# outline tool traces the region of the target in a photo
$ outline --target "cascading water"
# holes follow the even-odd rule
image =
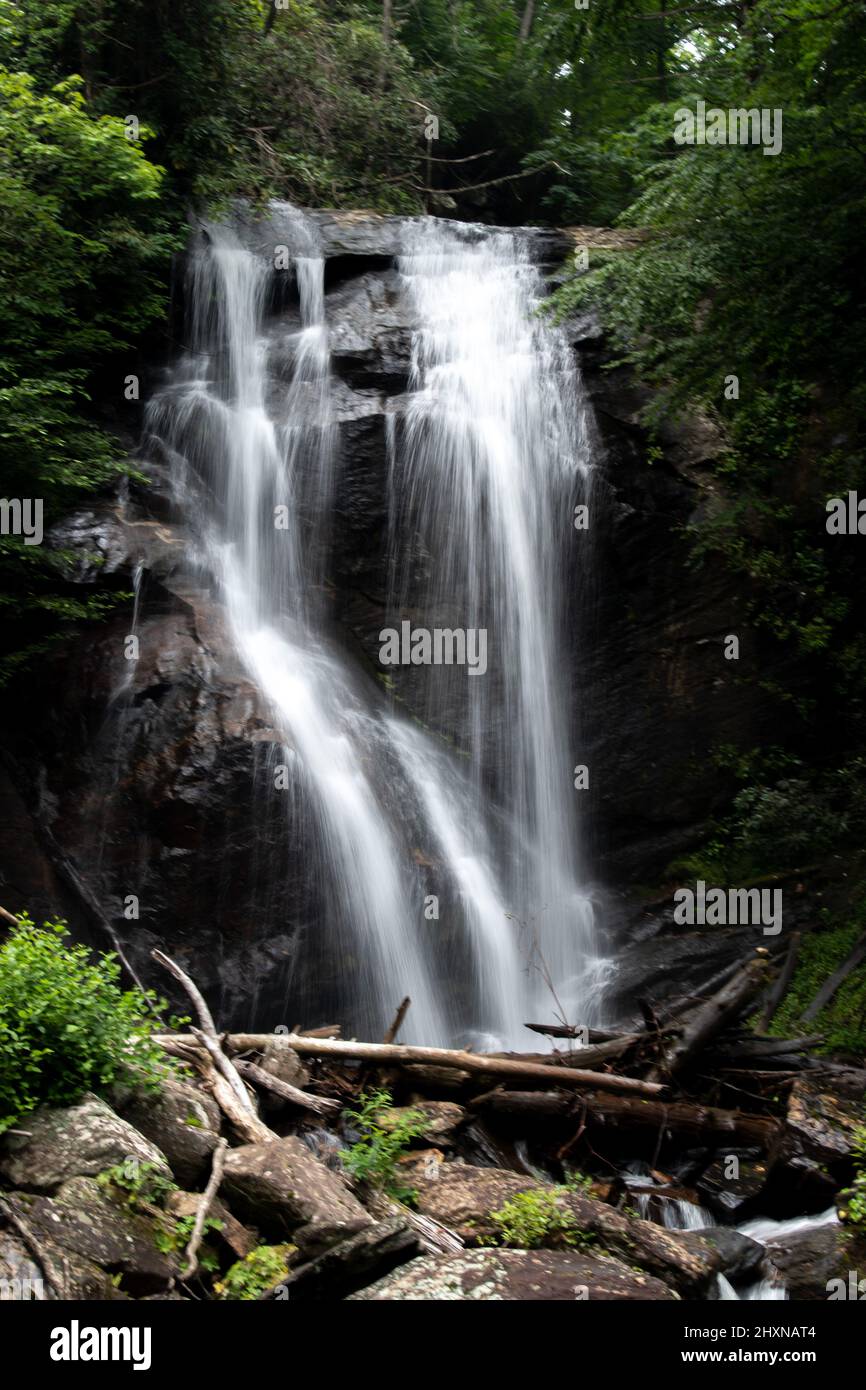
[[[578,835],[566,705],[568,665],[563,584],[566,544],[575,542],[571,519],[575,501],[586,502],[591,474],[585,415],[566,343],[535,314],[542,297],[541,280],[524,243],[512,234],[463,232],[427,220],[408,227],[400,265],[417,317],[410,396],[391,471],[393,609],[439,616],[446,628],[455,625],[487,631],[489,659],[486,675],[467,680],[464,671],[445,665],[428,684],[423,716],[435,728],[449,709],[463,704],[473,823],[489,822],[491,790],[502,813],[495,830],[498,899],[522,926],[521,948],[531,970],[530,988],[516,991],[522,1007],[544,1018],[554,1008],[569,1022],[591,1023],[606,966],[595,950],[592,903],[580,886]],[[432,557],[423,584],[415,585],[407,541]],[[416,782],[428,776],[422,757],[406,768]]]
[[[425,593],[411,596],[424,623],[448,609],[452,626],[489,630],[492,660],[488,675],[449,668],[446,682],[469,700],[458,753],[437,734],[450,733],[446,688],[436,680],[419,715],[435,734],[405,717],[347,657],[322,603],[323,558],[335,483],[334,431],[322,259],[305,218],[292,214],[301,327],[290,335],[291,379],[275,394],[266,372],[270,268],[222,228],[210,228],[191,265],[192,347],[168,388],[148,408],[148,429],[172,461],[177,504],[196,540],[196,563],[221,589],[238,652],[272,711],[286,749],[274,754],[303,795],[287,798],[289,817],[311,816],[314,851],[306,868],[324,899],[316,930],[331,934],[331,955],[345,959],[346,1021],[368,1036],[378,1036],[401,996],[413,999],[406,1034],[421,1042],[523,1043],[525,1020],[561,1009],[571,1023],[593,1022],[605,966],[594,949],[591,904],[580,884],[565,702],[560,557],[569,533],[572,506],[588,475],[573,373],[558,334],[533,317],[540,282],[516,236],[462,232],[441,224],[407,222],[402,275],[417,317],[412,394],[391,451],[393,603],[395,611],[411,597],[403,536],[419,530],[430,561]],[[440,891],[457,921],[427,921],[424,896]],[[419,870],[419,843],[434,867],[436,890]]]

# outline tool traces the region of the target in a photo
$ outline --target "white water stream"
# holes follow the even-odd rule
[[[716,1298],[725,1301],[785,1301],[788,1296],[784,1282],[772,1269],[772,1243],[803,1233],[839,1223],[835,1207],[830,1207],[821,1213],[778,1220],[767,1217],[755,1217],[733,1228],[763,1246],[770,1260],[764,1262],[765,1271],[760,1278],[737,1289],[723,1273],[716,1276]],[[653,1203],[658,1204],[658,1213],[662,1225],[671,1230],[698,1231],[710,1229],[719,1225],[712,1212],[695,1202],[679,1197],[665,1196],[663,1187],[659,1187],[658,1194],[645,1190],[633,1194],[632,1199],[640,1216],[653,1220]],[[647,1189],[657,1185],[648,1164],[639,1160],[629,1164],[622,1176],[627,1186]]]

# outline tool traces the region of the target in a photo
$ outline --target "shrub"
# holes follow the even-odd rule
[[[134,1209],[144,1209],[163,1206],[169,1195],[179,1189],[171,1179],[165,1177],[155,1164],[130,1157],[122,1163],[105,1170],[97,1176],[97,1182],[114,1195],[122,1196],[125,1204]]]
[[[421,1111],[410,1110],[396,1117],[392,1115],[393,1103],[390,1093],[384,1089],[361,1093],[358,1109],[344,1112],[344,1119],[360,1133],[360,1139],[342,1154],[343,1162],[355,1181],[384,1191],[398,1200],[406,1202],[414,1199],[415,1191],[400,1182],[397,1175],[397,1164],[412,1140],[424,1134],[428,1121]]]
[[[769,1028],[770,1033],[778,1037],[795,1036],[802,1031],[820,1033],[824,1041],[815,1048],[819,1052],[845,1051],[860,1055],[866,1051],[866,968],[861,966],[853,971],[838,989],[827,1005],[812,1019],[804,1024],[801,1017],[822,985],[848,957],[862,934],[866,923],[866,904],[861,904],[852,911],[850,919],[842,922],[825,913],[825,929],[810,932],[803,937],[794,977],[782,1003]]]
[[[120,965],[112,954],[101,954],[95,961],[86,946],[67,944],[68,931],[62,921],[47,922],[39,928],[23,913],[0,949],[0,1133],[38,1104],[64,1105],[76,1102],[85,1091],[100,1091],[119,1081],[152,1089],[169,1068],[161,1050],[150,1039],[152,1020],[146,1016],[149,996],[119,988]]]
[[[571,1213],[559,1205],[560,1199],[568,1189],[557,1187],[549,1189],[532,1188],[506,1201],[501,1208],[491,1214],[491,1219],[498,1229],[497,1243],[511,1248],[532,1249],[553,1245],[564,1245],[570,1247],[589,1244],[593,1239],[592,1235],[582,1231]]]
[[[183,1255],[188,1246],[194,1230],[196,1219],[195,1214],[170,1220],[164,1218],[166,1223],[158,1228],[155,1235],[155,1246],[161,1252],[168,1255]],[[209,1274],[215,1273],[220,1266],[216,1251],[207,1242],[208,1235],[222,1231],[224,1222],[209,1216],[203,1222],[203,1241],[198,1250],[196,1259],[199,1270]]]
[[[862,1233],[866,1235],[866,1124],[855,1129],[852,1150],[856,1164],[856,1170],[853,1186],[841,1194],[846,1200],[840,1216],[846,1223],[859,1229]]]
[[[218,1297],[225,1300],[253,1301],[280,1282],[287,1275],[289,1261],[296,1248],[292,1243],[273,1246],[261,1245],[230,1267],[223,1279],[214,1284],[214,1290]]]

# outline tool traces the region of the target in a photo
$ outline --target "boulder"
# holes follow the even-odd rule
[[[791,1300],[826,1301],[833,1290],[831,1280],[841,1281],[842,1298],[850,1297],[850,1276],[853,1270],[856,1283],[866,1278],[866,1240],[835,1223],[795,1231],[767,1241],[766,1251],[768,1259],[786,1285],[788,1296]]]
[[[687,1246],[694,1237],[718,1250],[721,1260],[721,1272],[732,1281],[741,1281],[757,1275],[764,1257],[764,1247],[758,1242],[730,1227],[709,1227],[693,1232],[683,1232],[679,1238]]]
[[[205,1182],[211,1166],[211,1157],[218,1141],[220,1126],[220,1111],[212,1098],[191,1084],[174,1078],[167,1078],[161,1085],[159,1092],[153,1095],[139,1094],[118,1107],[121,1116],[165,1155],[175,1179],[182,1187],[196,1187]]]
[[[754,1199],[765,1189],[770,1164],[761,1159],[731,1154],[718,1156],[706,1169],[697,1181],[696,1187],[700,1196],[712,1210],[728,1221],[736,1214],[752,1206]],[[732,1155],[737,1157],[738,1168],[737,1177],[728,1177],[729,1159]]]
[[[296,1052],[286,1045],[280,1035],[275,1035],[273,1040],[266,1048],[259,1065],[273,1077],[290,1085],[303,1089],[309,1081],[309,1071]],[[265,1091],[259,1094],[263,1110],[270,1112],[284,1108],[286,1103],[272,1093]]]
[[[350,1296],[352,1300],[385,1301],[640,1301],[672,1301],[679,1296],[662,1282],[609,1257],[541,1250],[467,1250],[456,1254],[431,1255],[416,1259],[367,1288]]]
[[[863,1123],[862,1107],[859,1103],[842,1097],[834,1091],[827,1091],[823,1080],[802,1076],[796,1080],[790,1092],[787,1114],[787,1136],[792,1137],[797,1154],[820,1165],[841,1167],[844,1171],[850,1161],[855,1130]]]
[[[49,1240],[41,1240],[40,1246],[50,1273],[66,1300],[126,1301],[129,1296],[116,1287],[109,1274],[91,1261],[59,1247]],[[0,1232],[0,1301],[55,1301],[57,1296],[45,1276],[45,1271],[33,1261],[23,1241],[11,1233]]]
[[[239,1215],[277,1239],[291,1238],[305,1257],[309,1258],[339,1241],[357,1233],[372,1223],[372,1219],[352,1193],[343,1179],[323,1165],[298,1138],[286,1137],[270,1142],[245,1146],[229,1151],[226,1160],[222,1190]]]
[[[583,1193],[559,1189],[558,1206],[572,1217],[579,1231],[594,1238],[598,1247],[654,1274],[692,1296],[707,1288],[721,1266],[720,1254],[702,1241],[683,1242],[681,1234],[641,1219],[630,1217]],[[416,1209],[453,1230],[469,1244],[478,1245],[495,1242],[500,1231],[490,1216],[506,1201],[529,1190],[544,1191],[543,1185],[505,1170],[454,1163],[428,1164],[406,1167],[407,1180],[417,1189]]]
[[[156,1244],[162,1230],[158,1222],[115,1200],[91,1177],[76,1177],[62,1184],[55,1197],[14,1194],[9,1200],[41,1244],[47,1240],[66,1254],[82,1259],[119,1278],[122,1289],[136,1297],[164,1290],[178,1273],[178,1260],[159,1250]]]
[[[421,1115],[425,1122],[424,1134],[418,1138],[436,1147],[448,1147],[453,1143],[457,1130],[466,1118],[466,1112],[462,1106],[446,1101],[420,1101],[407,1107],[395,1107],[385,1113],[378,1122],[382,1129],[391,1130],[399,1123],[400,1119],[408,1115]]]
[[[161,1176],[171,1180],[171,1170],[163,1153],[96,1096],[87,1095],[76,1106],[58,1108],[42,1107],[21,1121],[19,1132],[5,1135],[0,1152],[0,1175],[10,1186],[34,1192],[52,1192],[68,1179],[77,1176],[94,1176],[111,1167],[131,1160],[152,1165]]]
[[[338,288],[329,295],[330,347],[334,368],[355,387],[380,387],[389,392],[402,392],[407,388],[410,374],[413,324],[411,310],[397,270],[384,270],[380,272],[369,272]]]
[[[44,1301],[52,1296],[40,1266],[35,1264],[26,1246],[18,1236],[4,1231],[0,1233],[0,1302],[15,1301]]]
[[[850,1181],[853,1172],[852,1145],[855,1130],[862,1122],[862,1102],[828,1091],[826,1078],[805,1076],[797,1077],[789,1095],[786,1125],[771,1155],[770,1181],[773,1189],[775,1208],[793,1215],[804,1211],[818,1211],[832,1203],[838,1187]]]
[[[397,1266],[404,1264],[419,1253],[418,1238],[401,1217],[393,1217],[376,1223],[335,1244],[312,1260],[296,1267],[282,1283],[292,1301],[304,1300],[327,1301],[343,1298],[374,1280],[383,1277]]]

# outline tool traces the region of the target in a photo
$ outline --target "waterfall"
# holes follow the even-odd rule
[[[607,963],[597,954],[591,898],[582,886],[567,704],[570,678],[562,572],[574,504],[588,496],[591,472],[575,369],[562,338],[535,314],[542,287],[521,237],[423,220],[405,222],[400,270],[416,323],[411,389],[392,433],[390,467],[390,612],[430,627],[486,630],[490,669],[477,676],[458,666],[427,668],[428,688],[409,713],[348,654],[321,598],[335,479],[335,436],[323,259],[311,222],[292,212],[294,270],[301,323],[286,330],[291,376],[276,389],[266,373],[272,269],[224,227],[210,227],[190,259],[190,349],[147,412],[147,431],[172,462],[176,505],[194,539],[190,561],[219,589],[238,653],[269,707],[284,747],[274,752],[261,795],[283,797],[287,819],[308,818],[310,855],[304,869],[323,899],[314,930],[328,934],[331,958],[344,961],[345,1022],[364,1035],[378,1037],[403,995],[413,999],[404,1035],[419,1042],[525,1046],[524,1022],[561,1015],[577,1025],[596,1022]],[[431,892],[444,904],[443,921],[424,914]],[[422,585],[416,584],[417,555],[425,556]],[[290,1000],[293,1018],[312,1001]],[[274,790],[282,771],[291,789]]]

